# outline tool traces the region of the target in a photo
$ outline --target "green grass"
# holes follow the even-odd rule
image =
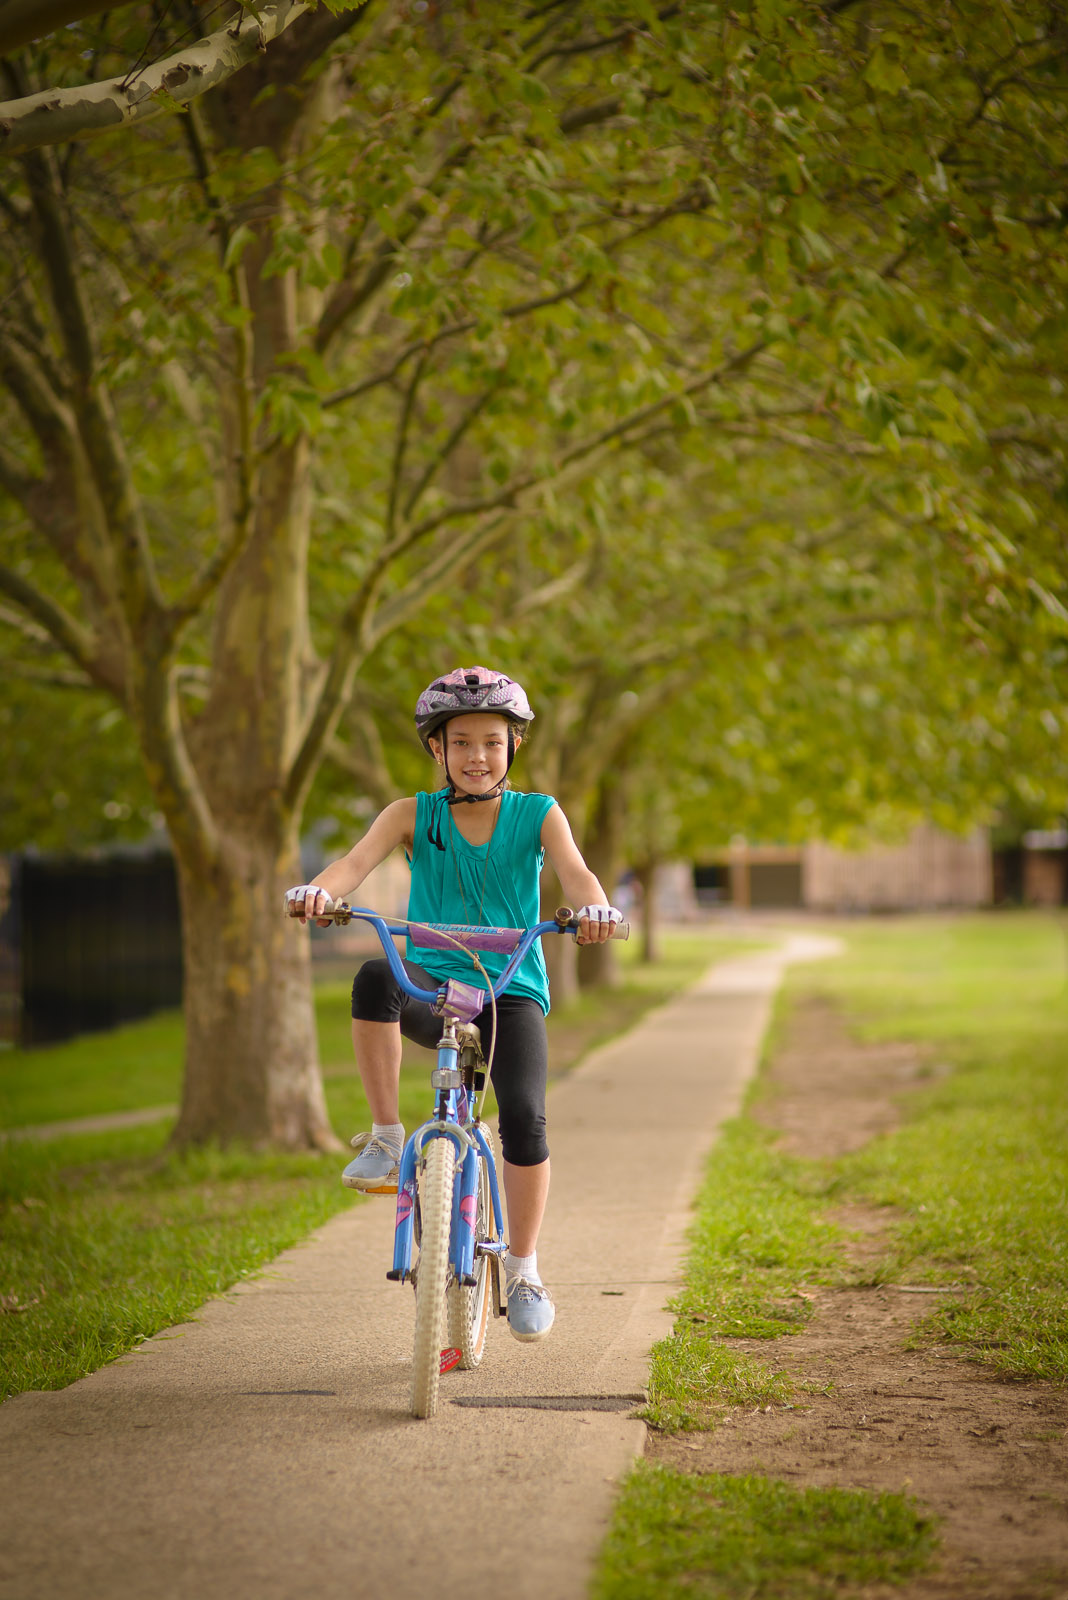
[[[726,1126],[711,1158],[697,1199],[684,1289],[670,1304],[677,1317],[673,1334],[654,1347],[646,1420],[663,1431],[693,1431],[712,1427],[733,1407],[787,1402],[792,1390],[781,1374],[723,1345],[722,1339],[769,1339],[802,1331],[811,1310],[802,1285],[843,1281],[843,1231],[825,1219],[831,1180],[816,1164],[801,1162],[774,1149],[771,1133],[744,1116]]]
[[[873,1274],[890,1282],[965,1283],[970,1290],[934,1311],[918,1329],[918,1341],[946,1340],[1008,1377],[1068,1382],[1068,1006],[1063,929],[1052,917],[1030,914],[894,925],[878,939],[874,929],[857,929],[846,957],[807,979],[844,1011],[863,1038],[911,1038],[922,1048],[931,1076],[921,1093],[908,1097],[905,1126],[837,1164],[838,1181],[849,1195],[895,1209],[890,1249]]]
[[[775,1149],[772,1135],[747,1112],[726,1128],[710,1157],[691,1232],[685,1287],[672,1304],[676,1328],[654,1348],[647,1419],[664,1432],[713,1428],[731,1408],[790,1404],[793,1390],[774,1364],[774,1339],[803,1331],[808,1315],[807,1285],[866,1281],[971,1285],[922,1322],[917,1341],[943,1341],[1008,1377],[1068,1381],[1068,1015],[1063,928],[1050,916],[1033,914],[916,918],[851,924],[842,957],[792,971],[769,1033],[764,1066],[782,1043],[792,1003],[818,993],[840,1009],[858,1038],[915,1041],[927,1076],[901,1099],[902,1126],[841,1161],[802,1161]],[[671,1596],[738,1596],[807,1600],[878,1582],[899,1583],[926,1565],[934,1546],[935,1530],[908,1499],[849,1490],[800,1490],[764,1479],[690,1475],[642,1462],[624,1485],[593,1593],[596,1600],[671,1600]],[[845,1234],[828,1217],[846,1199],[886,1206],[891,1237],[884,1260],[859,1270],[848,1265]],[[769,1357],[761,1363],[731,1347],[740,1337],[768,1339]],[[774,1114],[774,1092],[759,1080],[751,1095]]]
[[[206,1149],[182,1155],[161,1154],[159,1129],[143,1128],[74,1139],[8,1142],[0,1151],[0,1218],[5,1248],[0,1313],[0,1399],[29,1388],[56,1389],[97,1368],[168,1325],[188,1319],[205,1299],[227,1288],[306,1235],[350,1199],[336,1182],[336,1162],[321,1156],[267,1156]]]
[[[707,1428],[735,1407],[747,1409],[788,1403],[795,1389],[783,1375],[745,1355],[732,1351],[702,1328],[680,1321],[672,1338],[658,1342],[652,1353],[649,1384],[650,1402],[640,1413],[643,1419],[662,1432],[698,1431]]]
[[[104,1033],[87,1034],[53,1046],[7,1050],[0,1054],[0,1126],[11,1128],[169,1104],[178,1100],[183,1042],[182,1016],[176,1011],[166,1011]]]
[[[772,1338],[795,1332],[808,1318],[808,1305],[797,1284],[833,1280],[839,1273],[842,1230],[823,1218],[831,1183],[819,1164],[803,1162],[776,1150],[772,1133],[749,1119],[738,1119],[726,1130],[697,1197],[697,1217],[691,1231],[691,1254],[686,1288],[675,1303],[681,1316],[705,1323],[709,1329],[725,1337]]]
[[[839,1161],[805,1162],[775,1149],[772,1134],[747,1114],[726,1127],[710,1159],[691,1231],[686,1286],[672,1303],[676,1330],[655,1349],[647,1419],[666,1431],[714,1427],[731,1406],[784,1399],[783,1379],[770,1366],[733,1353],[723,1340],[779,1337],[802,1331],[810,1313],[806,1286],[858,1281],[845,1253],[846,1236],[828,1217],[841,1200],[864,1201],[886,1207],[891,1229],[886,1256],[863,1270],[865,1281],[967,1285],[968,1292],[938,1307],[919,1325],[916,1342],[947,1341],[1005,1375],[1068,1382],[1068,1010],[1063,933],[1052,917],[1035,914],[917,918],[852,924],[840,959],[794,969],[770,1030],[766,1061],[782,1039],[789,1007],[800,997],[819,993],[840,1009],[859,1038],[915,1040],[928,1075],[922,1087],[902,1097],[903,1127]],[[769,1088],[759,1080],[750,1097],[768,1105]]]
[[[364,1202],[339,1185],[337,1155],[282,1156],[229,1150],[167,1151],[165,1124],[57,1139],[0,1141],[0,1229],[4,1241],[0,1289],[0,1399],[28,1388],[58,1388],[95,1369],[166,1326],[189,1319],[205,1300],[256,1270],[345,1206]],[[10,1126],[162,1104],[177,1096],[182,1037],[180,1018],[170,1015],[40,1051],[8,1052],[1,1060]],[[641,968],[630,953],[625,987],[552,1014],[550,1043],[560,1068],[698,975],[715,958],[733,947],[714,937],[680,935],[667,940],[668,959],[654,968]],[[330,1113],[336,1127],[346,1133],[367,1126],[366,1106],[350,1054],[348,983],[326,983],[317,988],[320,1042]],[[402,1072],[402,1113],[411,1126],[427,1114],[429,1053],[413,1049]]]
[[[759,1476],[691,1475],[641,1462],[625,1483],[615,1525],[603,1549],[591,1600],[775,1600],[821,1600],[865,1584],[904,1582],[927,1564],[934,1545],[933,1525],[906,1496],[845,1489],[801,1489]]]
[[[793,971],[788,990],[824,993],[842,1006],[861,1038],[910,1039],[935,1045],[943,1041],[957,1048],[1013,1043],[1048,1037],[1050,1028],[1068,1019],[1068,917],[1039,912],[1002,913],[914,918],[852,923],[847,931],[847,948],[840,958]]]

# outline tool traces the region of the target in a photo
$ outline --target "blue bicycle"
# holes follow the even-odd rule
[[[507,1314],[501,1291],[501,1261],[507,1250],[492,1133],[480,1117],[492,1056],[486,1061],[473,1019],[489,1003],[493,1009],[536,939],[551,933],[577,933],[578,917],[568,908],[526,930],[388,920],[371,910],[338,903],[324,916],[343,926],[355,918],[374,928],[395,979],[412,998],[428,1002],[444,1022],[431,1079],[435,1095],[434,1114],[411,1134],[405,1145],[399,1168],[393,1264],[387,1278],[414,1286],[417,1304],[409,1407],[416,1418],[434,1416],[441,1371],[477,1368],[483,1357],[490,1317]],[[418,948],[464,949],[490,989],[452,979],[431,991],[412,984],[392,937],[405,933]],[[479,950],[508,954],[509,960],[494,984],[476,956]],[[629,927],[623,922],[613,928],[613,937],[627,938]]]

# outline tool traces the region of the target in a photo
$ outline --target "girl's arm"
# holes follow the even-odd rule
[[[285,900],[302,922],[322,911],[330,909],[326,901],[337,901],[353,894],[374,868],[387,858],[401,844],[411,849],[414,833],[417,802],[413,796],[393,802],[378,815],[366,833],[346,855],[325,867],[310,884],[288,892]]]
[[[608,906],[609,902],[600,882],[587,865],[574,839],[568,820],[558,804],[554,804],[545,817],[541,831],[541,842],[560,882],[565,899],[573,906],[580,907],[591,905]],[[612,923],[608,921],[599,922],[583,917],[576,937],[579,944],[605,941],[611,934]]]

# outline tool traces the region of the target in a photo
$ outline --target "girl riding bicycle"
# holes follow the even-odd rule
[[[312,883],[287,891],[287,906],[303,920],[329,910],[336,899],[349,897],[394,848],[403,845],[412,872],[408,916],[412,921],[526,928],[540,919],[539,877],[547,855],[568,901],[581,906],[578,943],[603,942],[622,918],[583,859],[562,809],[550,795],[515,792],[507,777],[532,713],[523,687],[499,672],[472,666],[440,676],[419,696],[414,717],[420,740],[442,770],[444,787],[391,803],[348,854],[327,866]],[[548,981],[539,940],[497,1002],[492,1081],[498,1105],[510,1247],[504,1261],[510,1332],[523,1341],[540,1340],[550,1331],[556,1311],[538,1273],[537,1242],[549,1191],[549,1153],[545,1135]],[[354,978],[352,1001],[354,1052],[373,1120],[371,1132],[352,1139],[359,1153],[342,1174],[344,1184],[368,1193],[394,1193],[405,1131],[398,1115],[401,1034],[433,1049],[441,1024],[427,1004],[409,999],[393,978],[385,958],[366,962]],[[458,951],[418,950],[418,964],[409,943],[405,966],[416,984],[430,989],[450,978],[481,984],[468,958]],[[485,1042],[490,1039],[494,1019],[488,1005],[475,1020]],[[500,974],[506,957],[482,956],[491,980]]]

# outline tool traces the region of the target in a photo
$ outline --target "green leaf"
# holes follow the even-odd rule
[[[343,263],[341,253],[336,244],[328,241],[322,250],[321,257],[324,269],[329,279],[335,281],[342,277]]]
[[[995,215],[993,219],[999,241],[1009,252],[1017,254],[1029,254],[1035,249],[1035,242],[1030,228],[1012,218],[1002,215]]]
[[[233,231],[228,239],[223,259],[223,266],[226,271],[230,271],[239,264],[246,248],[255,240],[256,235],[253,229],[246,224],[242,223]]]
[[[895,95],[909,87],[909,79],[900,62],[886,49],[880,44],[875,50],[870,58],[863,74],[865,81],[873,88],[883,93]]]

